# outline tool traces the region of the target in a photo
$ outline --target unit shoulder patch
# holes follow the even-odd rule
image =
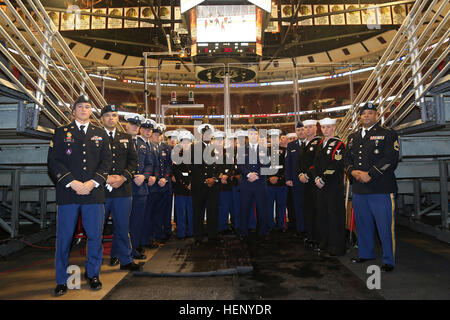
[[[399,151],[399,143],[397,139],[394,143],[394,149],[395,151]]]

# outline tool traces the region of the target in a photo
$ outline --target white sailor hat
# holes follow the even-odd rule
[[[213,138],[216,139],[222,138],[221,139],[225,138],[226,135],[225,132],[219,131],[215,131],[213,134]]]
[[[317,120],[309,119],[304,121],[303,120],[303,125],[306,126],[311,125],[315,125],[317,124]]]
[[[211,133],[214,133],[214,127],[210,124],[202,124],[197,127],[197,132],[201,134],[205,133],[206,131],[210,130]]]
[[[281,130],[277,129],[270,129],[269,131],[268,129],[268,133],[270,136],[274,135],[278,136],[281,135]]]
[[[180,133],[178,137],[178,140],[181,141],[185,139],[187,139],[193,141],[194,139],[194,137],[191,132],[190,132],[186,130],[181,132]]]
[[[297,138],[297,134],[295,133],[288,133],[286,136],[286,138],[290,139],[291,138]]]
[[[190,131],[184,128],[179,128],[175,130],[178,134],[182,133],[183,132],[190,132]]]
[[[173,138],[178,139],[180,132],[179,132],[175,130],[169,130],[171,131],[167,131],[165,134],[165,136],[169,138]]]
[[[156,122],[154,120],[150,119],[146,118],[148,119],[144,119],[141,124],[141,127],[145,128],[152,129],[156,127]]]
[[[237,130],[235,133],[235,134],[237,138],[242,137],[247,137],[248,135],[247,131],[243,130]]]
[[[157,122],[156,127],[160,129],[161,133],[166,130],[166,126],[162,123],[158,123]]]
[[[226,138],[229,139],[233,139],[237,138],[237,137],[236,133],[231,133],[231,132],[227,134]]]
[[[146,119],[142,116],[138,114],[134,113],[128,113],[124,115],[124,120],[130,123],[138,125],[141,125]]]
[[[328,118],[321,119],[319,122],[321,126],[324,125],[332,125],[336,124],[336,119],[332,119],[327,117]]]

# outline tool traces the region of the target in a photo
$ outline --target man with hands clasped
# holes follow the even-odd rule
[[[87,278],[91,289],[98,290],[103,287],[99,279],[103,251],[102,244],[102,235],[104,219],[104,209],[105,195],[104,186],[113,161],[108,136],[104,130],[91,124],[89,120],[92,113],[92,103],[87,95],[81,95],[75,102],[72,107],[74,118],[74,122],[56,128],[50,144],[48,155],[48,168],[51,175],[55,180],[57,209],[57,224],[55,264],[57,285],[54,292],[57,297],[67,293],[67,280],[69,276],[67,270],[71,245],[75,228],[77,224],[79,211],[81,209],[83,227],[86,232],[87,240],[87,252],[88,258],[85,265]]]
[[[393,130],[384,128],[377,123],[377,106],[369,102],[360,108],[360,113],[362,128],[351,134],[348,139],[348,143],[344,158],[346,171],[352,183],[352,191],[353,195],[352,202],[354,209],[356,226],[358,231],[358,257],[351,258],[353,263],[361,263],[375,258],[374,247],[375,227],[377,228],[382,244],[383,254],[381,270],[385,272],[393,271],[395,263],[395,194],[398,190],[394,172],[399,159],[399,145],[397,133]]]

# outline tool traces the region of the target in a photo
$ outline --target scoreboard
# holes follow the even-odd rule
[[[197,43],[197,55],[209,56],[228,55],[232,56],[237,55],[256,55],[256,43],[248,43],[234,42],[236,43],[230,42],[232,43]]]

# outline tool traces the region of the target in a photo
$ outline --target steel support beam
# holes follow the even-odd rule
[[[447,161],[443,160],[440,160],[439,163],[440,184],[441,188],[440,194],[441,204],[441,208],[442,226],[444,229],[448,229],[449,225],[448,217],[449,209],[448,182],[447,184],[448,178],[448,168]]]
[[[11,183],[13,195],[12,193],[11,219],[11,238],[15,238],[18,236],[19,228],[19,216],[20,194],[20,170],[15,170],[11,172]]]

